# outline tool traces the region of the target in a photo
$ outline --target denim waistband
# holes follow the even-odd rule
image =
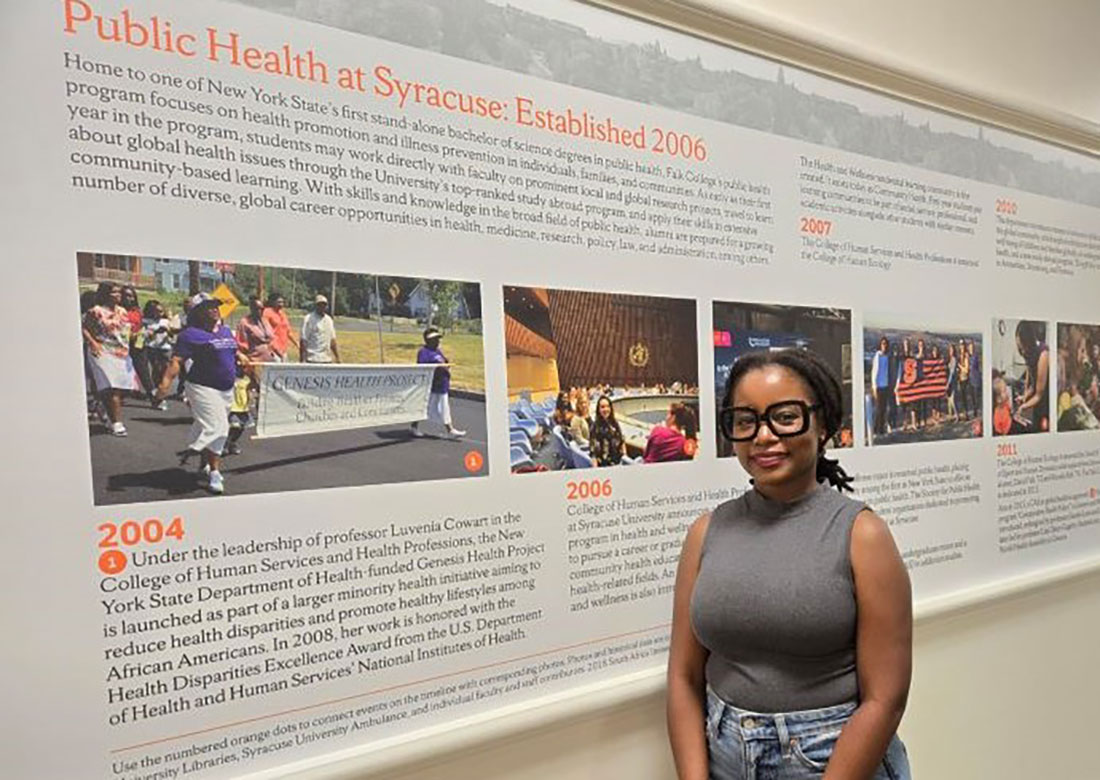
[[[777,740],[783,745],[792,737],[818,733],[831,727],[841,728],[859,705],[854,701],[823,708],[779,713],[761,713],[739,708],[723,700],[708,687],[707,692],[707,721],[712,733],[735,731],[745,740]]]

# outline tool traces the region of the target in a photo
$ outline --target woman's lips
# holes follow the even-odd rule
[[[751,456],[753,463],[762,468],[767,469],[772,469],[778,467],[786,460],[787,456],[785,453],[763,453]]]

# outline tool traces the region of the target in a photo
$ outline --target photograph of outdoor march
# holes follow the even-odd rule
[[[983,432],[983,345],[981,332],[964,328],[919,326],[902,324],[892,317],[866,317],[863,334],[865,397],[865,429],[868,446],[982,437]]]
[[[695,304],[694,300],[600,292],[505,286],[504,291],[505,334],[511,471],[517,473],[693,460],[698,452],[698,367]]]
[[[78,252],[76,257],[94,504],[103,505],[225,494],[242,494],[478,476],[488,474],[480,287],[478,283],[248,264]]]
[[[739,303],[714,301],[713,306],[713,327],[716,416],[725,402],[725,388],[732,366],[744,353],[763,350],[801,349],[811,351],[828,363],[842,383],[843,415],[839,429],[827,445],[832,448],[851,447],[853,443],[851,334],[851,312],[845,309],[757,303]],[[732,442],[715,430],[718,457],[732,456]]]

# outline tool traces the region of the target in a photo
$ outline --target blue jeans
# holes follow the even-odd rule
[[[708,747],[710,780],[809,780],[822,777],[842,729],[856,708],[855,702],[826,708],[785,713],[760,714],[742,710],[723,701],[708,688],[705,723]],[[882,761],[873,780],[912,780],[904,744],[895,734]]]

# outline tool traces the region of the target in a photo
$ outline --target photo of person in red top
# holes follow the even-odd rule
[[[272,331],[271,348],[277,361],[286,361],[289,347],[292,343],[296,350],[300,348],[298,339],[291,326],[289,318],[284,309],[285,305],[285,298],[280,293],[272,293],[268,298],[267,305],[262,314],[262,319]]]
[[[693,458],[697,450],[697,426],[694,412],[682,402],[674,402],[670,406],[664,423],[653,427],[648,438],[643,457],[644,462],[649,463],[688,460]]]

